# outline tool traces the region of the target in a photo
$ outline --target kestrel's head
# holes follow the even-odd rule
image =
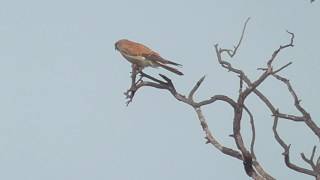
[[[130,40],[124,39],[120,39],[122,40],[118,40],[115,44],[115,50],[118,50],[119,51],[121,44],[122,44],[129,41]]]

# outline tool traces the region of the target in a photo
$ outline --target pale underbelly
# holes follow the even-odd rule
[[[139,66],[140,67],[144,67],[142,68],[150,66],[152,67],[156,67],[160,66],[156,64],[150,60],[149,60],[142,56],[132,56],[123,54],[124,57],[130,62]]]

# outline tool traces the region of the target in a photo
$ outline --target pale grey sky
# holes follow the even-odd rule
[[[251,17],[243,43],[237,56],[231,60],[236,67],[243,68],[252,79],[262,73],[255,69],[263,66],[276,48],[290,40],[286,30],[296,33],[295,47],[282,52],[274,65],[277,67],[293,60],[293,65],[281,73],[291,80],[304,105],[312,115],[318,124],[319,80],[320,65],[319,58],[320,26],[318,22],[320,15],[320,5],[317,1],[311,5],[307,0],[262,1],[248,0],[219,1],[215,0],[194,1],[172,0],[151,1],[147,0],[92,1],[66,0],[47,1],[35,0],[24,1],[12,0],[0,2],[0,148],[0,179],[9,180],[154,180],[173,179],[196,180],[227,179],[225,180],[247,179],[241,162],[222,154],[211,146],[205,144],[204,136],[195,114],[191,108],[174,100],[168,92],[147,88],[139,92],[130,106],[126,107],[123,93],[130,85],[129,73],[130,65],[114,49],[114,42],[123,37],[144,43],[161,53],[165,57],[184,65],[182,70],[186,76],[180,77],[170,74],[178,90],[183,93],[187,93],[201,76],[206,74],[207,78],[198,92],[197,97],[201,99],[217,94],[225,94],[235,98],[238,90],[238,79],[232,74],[227,72],[218,65],[212,46],[217,43],[224,47],[232,47],[238,39],[245,19]],[[278,179],[313,179],[287,169],[283,163],[282,150],[273,138],[271,117],[265,106],[253,96],[248,99],[247,104],[256,118],[257,134],[256,152],[258,159],[268,172]],[[319,145],[318,141],[303,124],[281,121],[279,125],[281,135],[291,144],[292,160],[301,165],[305,165],[299,157],[300,152],[310,153],[314,144]],[[222,102],[205,107],[205,114],[213,132],[219,140],[229,146],[234,147],[234,141],[228,136],[232,131],[232,110]],[[291,99],[284,85],[269,79],[260,88],[283,112],[295,113]],[[249,126],[244,119],[243,132],[246,137],[250,137]],[[147,69],[150,74],[167,73],[159,69]]]

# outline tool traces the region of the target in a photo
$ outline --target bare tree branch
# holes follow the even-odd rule
[[[207,140],[206,144],[207,143],[208,143],[212,144],[215,147],[220,151],[225,154],[238,159],[241,160],[242,160],[242,158],[241,154],[237,151],[230,148],[225,147],[219,143],[216,139],[212,134],[209,128],[205,118],[201,110],[201,108],[195,108],[195,110],[198,116],[198,118],[200,122],[202,128],[206,135],[205,137]]]
[[[300,167],[290,162],[289,149],[290,151],[290,145],[288,145],[282,140],[277,131],[278,118],[276,115],[274,118],[273,130],[276,141],[281,145],[284,150],[283,154],[284,156],[285,163],[289,168],[298,172],[310,175],[315,177],[318,175],[315,172],[305,168]]]
[[[271,59],[267,62],[268,67],[271,67],[272,62],[274,61],[280,51],[284,49],[289,47],[293,47],[294,46],[293,44],[294,36],[295,38],[294,34],[288,31],[286,32],[289,33],[291,36],[290,43],[286,44],[281,46],[275,51],[274,52],[272,55]]]
[[[275,180],[272,176],[267,173],[259,163],[255,154],[254,148],[256,133],[254,121],[254,117],[250,110],[245,105],[246,98],[253,93],[262,101],[271,112],[274,118],[273,131],[276,140],[284,150],[283,154],[285,163],[288,168],[298,172],[313,176],[320,180],[320,157],[314,162],[316,148],[314,147],[311,155],[309,159],[301,152],[302,159],[312,167],[312,170],[300,167],[292,163],[289,155],[290,145],[288,145],[282,140],[277,131],[277,124],[279,118],[290,120],[292,122],[304,122],[320,139],[320,129],[311,118],[310,114],[301,106],[298,98],[289,81],[277,74],[292,64],[292,61],[279,68],[273,70],[272,64],[275,60],[280,52],[285,49],[294,46],[293,43],[295,35],[287,30],[291,37],[289,43],[282,45],[272,53],[271,58],[267,61],[266,68],[258,68],[258,70],[263,70],[262,74],[256,79],[252,81],[248,77],[243,70],[233,67],[231,63],[224,60],[223,56],[226,55],[232,58],[235,56],[243,40],[246,28],[250,18],[248,18],[244,24],[241,35],[237,44],[233,49],[228,49],[220,48],[218,44],[214,45],[215,50],[218,62],[221,66],[230,72],[234,73],[238,76],[240,81],[239,86],[239,93],[236,101],[225,95],[215,95],[201,101],[195,101],[194,96],[206,77],[204,76],[197,81],[187,96],[178,92],[171,79],[164,75],[160,74],[161,79],[153,77],[143,72],[138,68],[132,65],[131,85],[125,94],[128,100],[127,105],[131,102],[139,89],[143,87],[151,87],[159,89],[168,90],[175,99],[191,106],[194,110],[200,122],[201,127],[205,134],[206,143],[210,144],[224,154],[228,155],[243,162],[244,169],[248,176],[254,179],[258,179]],[[217,140],[210,129],[201,109],[202,106],[209,105],[217,101],[221,101],[227,103],[233,110],[233,132],[232,136],[236,145],[237,150],[225,146]],[[257,89],[270,75],[287,85],[288,89],[294,100],[294,105],[303,116],[299,116],[280,112],[262,92]],[[249,116],[252,134],[249,151],[245,144],[241,132],[241,124],[244,110]],[[139,79],[135,76],[140,75]],[[246,85],[244,89],[243,83]]]
[[[314,163],[314,157],[316,149],[316,146],[314,146],[312,152],[312,153],[309,159],[307,158],[306,157],[303,152],[302,154],[301,152],[301,156],[303,160],[311,166],[313,170],[316,170],[316,165]]]
[[[204,80],[205,78],[205,76],[203,76],[196,84],[190,92],[188,98],[189,100],[193,101],[193,98],[194,94],[198,89]]]
[[[233,50],[229,49],[221,49],[220,51],[221,55],[223,52],[227,52],[228,55],[232,58],[236,53],[242,42],[246,28],[248,21],[249,23],[250,18],[249,16],[245,22],[240,38],[236,46],[235,45]]]
[[[219,48],[219,44],[214,45],[217,56],[217,59],[221,66],[231,72],[238,74],[240,81],[240,86],[238,99],[236,105],[234,109],[233,132],[233,136],[236,144],[239,150],[241,151],[243,158],[244,169],[249,176],[255,179],[260,175],[264,175],[264,178],[268,179],[272,179],[272,177],[263,171],[262,168],[257,168],[257,170],[260,170],[259,175],[253,167],[254,163],[253,164],[253,156],[256,157],[253,153],[254,137],[252,138],[253,140],[251,144],[251,154],[247,149],[244,144],[243,139],[241,133],[241,124],[242,114],[244,106],[244,102],[246,98],[251,92],[256,90],[256,87],[264,81],[271,74],[271,70],[266,71],[259,79],[252,83],[243,71],[239,69],[232,67],[231,63],[227,62],[228,61],[223,60],[223,53],[226,52],[232,58],[236,53],[241,44],[249,18],[248,18],[245,23],[239,42],[235,47],[234,50],[226,49]],[[243,81],[249,86],[242,93],[242,81]],[[254,129],[253,121],[250,121],[253,128]],[[255,132],[255,130],[252,131]]]
[[[250,145],[250,151],[252,155],[252,156],[255,160],[256,158],[254,151],[254,146],[256,133],[255,130],[254,119],[252,114],[249,109],[245,106],[244,107],[245,111],[248,113],[250,121],[251,129],[252,133],[252,137]]]
[[[280,68],[274,71],[273,70],[273,74],[276,74],[282,70],[286,68],[293,63],[291,62],[288,63]]]
[[[294,104],[298,111],[300,111],[303,116],[302,120],[314,133],[319,139],[320,141],[320,129],[315,123],[312,119],[310,115],[300,104],[300,100],[299,100],[297,95],[293,89],[289,80],[276,74],[273,74],[274,77],[285,84],[287,87],[294,100]]]

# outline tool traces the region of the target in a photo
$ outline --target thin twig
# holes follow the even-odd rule
[[[274,52],[272,55],[272,56],[268,62],[267,63],[268,67],[271,67],[272,62],[273,62],[280,51],[284,49],[289,47],[293,47],[294,45],[293,46],[293,41],[295,36],[294,33],[292,33],[288,31],[286,32],[289,33],[291,35],[290,42],[290,43],[283,45],[282,45],[276,50]]]
[[[227,53],[231,58],[234,57],[234,56],[236,53],[242,42],[245,32],[247,25],[248,21],[249,23],[250,17],[248,17],[245,22],[242,31],[240,38],[236,46],[235,45],[233,50],[229,49],[220,49],[219,53],[227,52]]]
[[[313,170],[316,170],[316,165],[314,163],[314,157],[316,149],[316,146],[314,146],[310,157],[309,159],[305,157],[307,156],[303,155],[305,154],[303,153],[300,154],[303,160],[311,166]]]
[[[317,173],[314,172],[314,171],[304,168],[298,166],[290,162],[290,158],[289,153],[290,149],[290,145],[287,145],[282,139],[279,135],[277,131],[278,119],[278,118],[276,115],[274,118],[273,131],[276,141],[281,145],[284,150],[283,155],[284,155],[284,159],[285,163],[289,168],[298,172],[310,175],[316,177]]]
[[[273,70],[273,74],[275,74],[279,72],[287,67],[293,63],[291,62],[288,63],[280,68],[274,71]]]
[[[274,77],[285,84],[287,86],[288,90],[292,96],[294,101],[294,104],[296,108],[303,116],[302,120],[312,131],[320,140],[320,129],[315,123],[312,119],[310,114],[300,105],[300,101],[289,80],[277,74],[273,74]]]
[[[194,94],[198,89],[204,80],[205,78],[205,76],[203,76],[203,77],[199,79],[197,83],[195,85],[190,92],[188,96],[188,100],[189,99],[193,101],[193,98]]]

